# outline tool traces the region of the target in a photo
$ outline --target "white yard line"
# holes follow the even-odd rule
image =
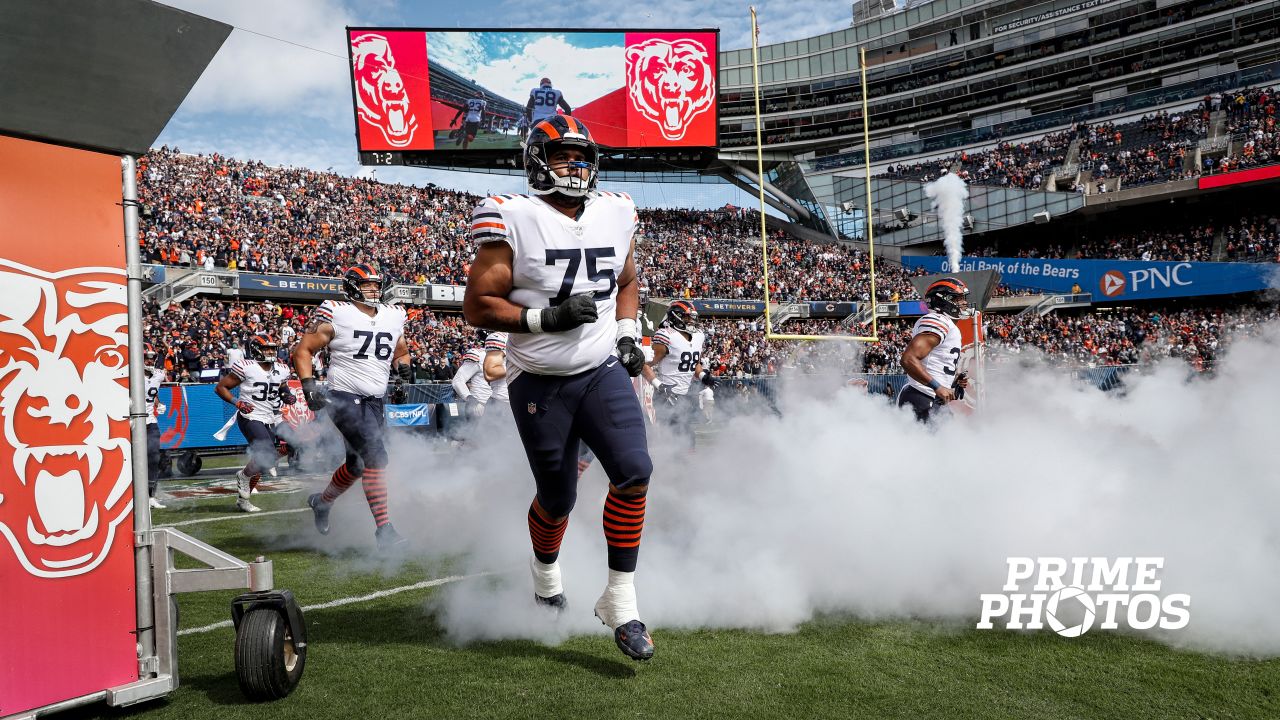
[[[178,527],[199,524],[235,520],[246,520],[278,515],[307,512],[311,512],[311,507],[293,509],[252,513],[242,513],[217,517],[188,520],[173,523],[156,525],[155,527]]]
[[[494,573],[484,572],[471,575],[448,576],[407,585],[374,592],[366,595],[341,598],[328,602],[302,607],[303,612],[326,609],[374,600],[405,592],[430,588],[468,579],[480,578]],[[202,633],[222,628],[230,627],[234,624],[230,620],[227,620],[195,628],[182,629],[177,632],[179,636]]]

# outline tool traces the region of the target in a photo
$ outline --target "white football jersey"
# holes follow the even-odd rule
[[[229,371],[240,380],[238,399],[253,406],[249,414],[240,413],[248,419],[255,420],[268,424],[275,424],[280,421],[282,408],[281,393],[289,390],[284,386],[290,375],[290,369],[284,364],[277,361],[273,362],[270,369],[264,369],[258,361],[244,360],[232,366]]]
[[[549,333],[509,333],[507,359],[512,381],[520,370],[543,375],[567,376],[594,369],[615,352],[617,280],[629,256],[637,219],[634,202],[627,194],[600,191],[588,198],[579,219],[570,218],[539,198],[523,195],[505,195],[486,198],[473,212],[472,237],[476,243],[507,242],[514,253],[511,302],[528,308],[545,309],[558,304],[572,295],[594,290],[598,320],[568,331]]]
[[[487,106],[487,100],[477,98],[473,98],[466,101],[467,112],[465,118],[466,122],[478,122],[482,119],[482,115]]]
[[[166,381],[166,375],[163,370],[156,368],[146,368],[145,382],[146,396],[145,402],[146,424],[158,424],[157,411],[157,404],[158,394],[162,384]]]
[[[667,347],[666,355],[654,370],[661,384],[671,386],[674,394],[683,396],[689,392],[695,369],[700,361],[704,345],[705,335],[700,331],[693,331],[690,339],[674,328],[665,327],[658,330],[652,338],[652,342]]]
[[[933,333],[941,339],[939,343],[924,359],[925,369],[933,379],[945,387],[951,387],[956,375],[958,362],[961,355],[962,338],[959,329],[951,318],[941,313],[930,312],[918,320],[912,328],[912,339],[923,332]],[[932,397],[936,394],[925,384],[909,377],[908,385]]]
[[[487,404],[492,394],[491,384],[484,377],[483,368],[484,348],[476,347],[468,350],[465,354],[454,379],[455,389],[459,383],[465,384],[467,391],[483,404]]]
[[[557,114],[557,109],[562,97],[562,92],[549,86],[544,86],[531,90],[530,97],[533,101],[531,113],[531,124],[536,124],[542,120]]]
[[[508,333],[494,332],[487,336],[484,347],[485,353],[499,351],[505,354],[508,340]],[[506,377],[489,382],[489,386],[492,392],[492,399],[504,402],[509,402]]]
[[[365,397],[381,397],[385,394],[395,349],[403,333],[407,313],[401,306],[378,304],[376,314],[371,318],[352,302],[326,300],[315,311],[315,318],[333,325],[333,339],[329,345],[330,355],[328,377],[330,389]]]

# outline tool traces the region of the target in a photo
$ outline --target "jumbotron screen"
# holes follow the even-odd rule
[[[552,114],[569,114],[586,124],[599,145],[617,149],[718,148],[717,64],[718,30],[607,31],[559,30],[496,30],[347,28],[360,152],[420,152],[518,151],[529,128]]]

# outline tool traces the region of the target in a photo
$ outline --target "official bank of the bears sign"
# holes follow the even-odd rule
[[[946,258],[938,256],[903,256],[903,265],[909,269],[923,268],[931,273],[995,269],[1001,273],[1003,283],[1016,288],[1038,289],[1052,293],[1071,293],[1078,287],[1080,292],[1091,294],[1095,301],[1117,301],[1228,294],[1265,290],[1276,285],[1280,277],[1280,267],[1273,263],[1242,263],[1088,260],[1057,260],[987,257],[962,259],[960,267],[953,270]]]

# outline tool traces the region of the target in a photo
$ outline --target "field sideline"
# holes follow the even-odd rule
[[[1249,661],[1178,651],[1153,642],[1105,632],[1068,640],[1049,633],[984,632],[920,620],[871,623],[830,615],[805,624],[794,634],[766,634],[729,630],[675,631],[653,628],[658,657],[644,665],[625,659],[603,635],[575,637],[554,648],[529,641],[487,642],[458,647],[445,638],[427,602],[443,583],[483,581],[454,578],[447,557],[381,571],[358,571],[353,557],[323,555],[308,548],[290,547],[289,536],[310,530],[310,515],[300,511],[305,494],[280,492],[254,496],[265,513],[254,517],[227,512],[230,498],[180,500],[153,515],[156,524],[181,524],[181,530],[245,559],[263,553],[274,559],[277,586],[293,590],[303,605],[326,605],[307,612],[310,647],[303,681],[291,697],[262,707],[244,700],[235,681],[228,604],[235,591],[180,596],[180,688],[167,699],[122,710],[90,705],[58,716],[199,720],[206,718],[429,717],[459,718],[602,717],[710,718],[715,717],[1007,717],[1108,718],[1167,717],[1262,718],[1280,716],[1280,660]],[[278,538],[265,548],[262,537]]]

